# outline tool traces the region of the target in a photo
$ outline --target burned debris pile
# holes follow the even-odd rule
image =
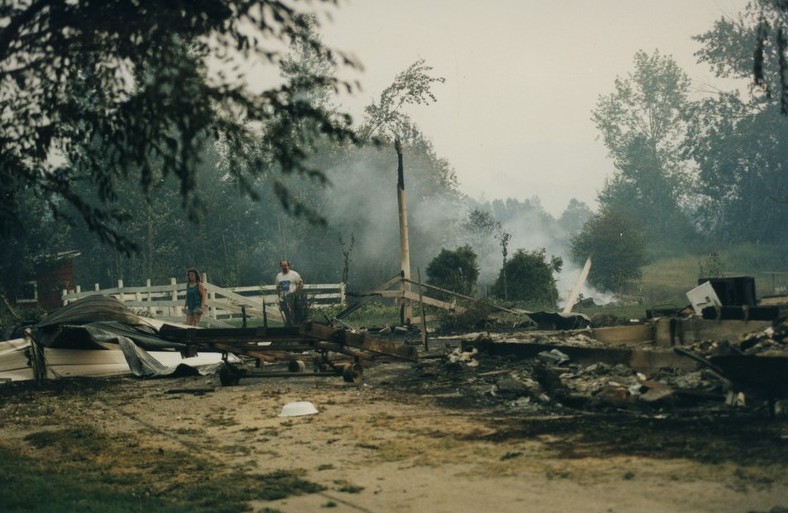
[[[448,388],[444,392],[456,402],[488,403],[512,410],[523,409],[546,411],[567,408],[602,410],[611,408],[660,411],[683,408],[721,409],[735,407],[778,414],[785,414],[788,400],[788,323],[784,320],[766,328],[719,340],[703,340],[683,346],[661,347],[654,341],[636,344],[623,344],[616,347],[594,338],[593,330],[558,331],[531,331],[501,334],[468,334],[444,359],[422,360],[420,365],[421,378],[443,383]],[[457,336],[446,339],[456,343]]]

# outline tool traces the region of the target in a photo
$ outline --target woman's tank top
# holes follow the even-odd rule
[[[194,286],[187,285],[186,296],[186,303],[187,307],[190,311],[196,308],[201,307],[201,296],[200,292],[199,283],[195,283]]]

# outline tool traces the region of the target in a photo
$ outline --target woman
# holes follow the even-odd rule
[[[196,268],[192,268],[187,271],[186,305],[185,303],[186,325],[198,326],[206,303],[206,290],[201,281],[200,275]]]

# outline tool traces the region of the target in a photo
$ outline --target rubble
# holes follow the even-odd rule
[[[445,343],[461,341],[460,347],[448,352],[442,368],[434,361],[421,363],[421,369],[434,379],[447,370],[446,377],[461,395],[472,402],[497,402],[501,407],[556,410],[567,408],[594,410],[613,408],[649,409],[661,412],[694,407],[713,409],[736,405],[759,409],[770,401],[776,413],[786,410],[782,396],[766,393],[756,387],[741,387],[723,371],[701,362],[719,355],[769,356],[788,361],[788,324],[784,321],[771,327],[740,335],[737,340],[703,341],[681,347],[683,351],[697,355],[699,363],[674,353],[670,348],[655,347],[654,343],[631,347],[610,348],[610,344],[594,339],[590,329],[556,331],[529,331],[502,333],[476,333],[440,339]],[[773,378],[778,384],[788,380],[783,374]]]

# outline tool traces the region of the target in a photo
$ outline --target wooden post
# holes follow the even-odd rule
[[[178,301],[178,297],[177,282],[175,277],[171,277],[170,284],[173,288],[171,294],[171,301],[176,305],[170,307],[170,317],[176,317],[177,315],[178,307],[177,303]]]
[[[125,301],[124,300],[124,295],[122,291],[123,287],[123,281],[124,280],[120,279],[117,282],[117,287],[119,290],[118,297],[121,302]]]
[[[208,311],[209,317],[215,319],[217,318],[216,307],[210,306]],[[213,304],[215,300],[216,295],[215,291],[211,291],[208,295],[208,300]],[[207,285],[208,279],[207,273],[203,273],[203,277],[202,281],[204,285]]]
[[[423,294],[421,283],[420,268],[417,271],[417,276],[419,284],[419,297],[421,316],[421,333],[422,345],[426,353],[428,351],[428,347],[426,325],[426,317],[424,309]]]
[[[401,256],[401,274],[403,279],[401,283],[401,289],[403,293],[411,290],[409,282],[405,280],[411,280],[410,265],[406,199],[405,192],[403,158],[401,144],[399,138],[395,138],[395,148],[398,158],[398,184],[397,182],[400,236]],[[412,317],[412,307],[409,300],[403,298],[403,302],[400,319],[402,324],[410,324]]]

